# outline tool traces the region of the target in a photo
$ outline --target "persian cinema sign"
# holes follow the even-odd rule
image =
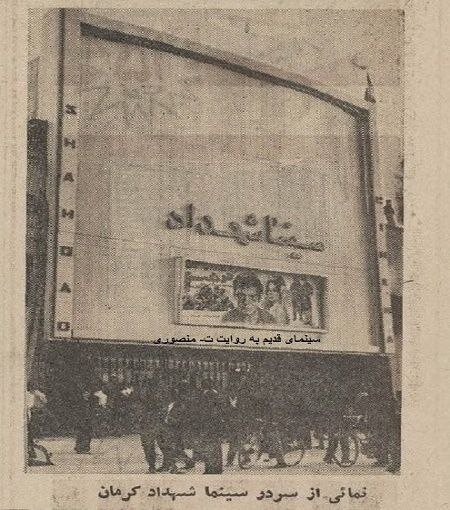
[[[261,242],[298,249],[318,251],[324,251],[324,246],[323,242],[300,242],[295,235],[290,235],[289,231],[293,225],[288,221],[279,221],[277,217],[266,215],[260,221],[253,212],[247,215],[242,223],[236,221],[232,221],[228,223],[227,229],[221,229],[217,228],[212,217],[208,215],[196,215],[194,205],[189,203],[182,212],[172,211],[168,214],[166,225],[168,229],[191,229],[201,235],[208,235],[221,237],[232,238],[238,243],[242,245],[247,245],[251,242]]]

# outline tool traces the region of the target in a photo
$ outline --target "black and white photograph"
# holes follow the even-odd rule
[[[120,8],[33,8],[28,11],[28,82],[25,305],[26,332],[24,468],[27,474],[105,474],[179,476],[182,481],[195,474],[282,477],[295,475],[395,477],[401,473],[404,125],[404,11],[399,9],[252,9],[243,8]],[[360,487],[329,499],[331,503],[367,495]],[[111,485],[98,495],[104,499],[117,495]],[[308,499],[321,498],[319,490],[308,487]],[[210,497],[238,497],[222,489]]]

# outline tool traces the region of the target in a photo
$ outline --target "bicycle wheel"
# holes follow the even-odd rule
[[[282,439],[282,445],[283,455],[285,463],[289,466],[294,466],[299,464],[303,458],[305,451],[305,447],[304,443],[301,439],[286,435]]]
[[[341,467],[347,467],[351,466],[355,464],[358,458],[360,449],[359,440],[356,434],[351,434],[343,436],[339,437],[339,442],[333,457],[334,461]],[[346,452],[346,448],[342,449],[342,441],[347,437],[348,445],[348,451]]]
[[[241,469],[247,469],[255,465],[260,458],[262,453],[261,448],[261,439],[259,434],[251,434],[243,441],[239,447],[238,452],[238,464]]]
[[[42,453],[45,459],[46,460],[41,460],[41,456],[36,453],[36,457],[34,458],[34,462],[39,464],[40,465],[54,465],[52,461],[51,460],[52,453],[49,452],[43,445],[38,443],[34,443],[34,451],[36,452],[38,451]]]

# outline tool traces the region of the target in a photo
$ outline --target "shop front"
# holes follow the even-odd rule
[[[36,366],[40,374],[36,382],[45,392],[49,398],[49,414],[42,423],[42,434],[47,435],[61,435],[73,433],[79,399],[80,388],[89,388],[95,391],[102,390],[111,397],[105,413],[97,420],[95,435],[114,435],[118,433],[116,415],[118,411],[127,415],[125,426],[120,430],[120,434],[134,433],[139,430],[137,402],[147,381],[152,381],[155,376],[167,378],[171,386],[176,388],[181,381],[187,381],[193,388],[200,389],[204,380],[210,380],[223,399],[225,405],[230,390],[245,377],[256,400],[262,397],[269,403],[274,400],[284,403],[291,402],[296,409],[299,424],[307,421],[314,424],[330,400],[330,394],[337,395],[341,392],[342,400],[336,399],[335,405],[339,406],[340,402],[355,401],[360,393],[376,394],[380,398],[389,396],[390,374],[388,358],[384,356],[323,353],[264,353],[260,351],[212,350],[186,348],[169,350],[164,348],[110,344],[85,344],[61,343],[41,355],[41,362],[37,361]],[[132,397],[122,410],[114,409],[118,404],[115,400],[120,391],[132,387]],[[248,408],[249,416],[254,411]]]

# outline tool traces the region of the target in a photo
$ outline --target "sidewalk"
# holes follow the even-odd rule
[[[109,437],[93,440],[91,444],[91,455],[79,455],[74,452],[74,439],[70,437],[48,438],[39,440],[39,444],[45,446],[52,455],[53,466],[35,466],[27,468],[27,472],[36,473],[76,473],[143,474],[147,473],[147,467],[138,434],[119,437]],[[341,468],[335,464],[327,465],[322,460],[325,453],[321,450],[313,449],[306,452],[304,457],[299,465],[274,470],[264,466],[252,468],[242,471],[237,465],[225,468],[225,472],[253,474],[257,475],[273,473],[275,477],[279,473],[286,474],[375,475],[390,475],[383,468],[371,466],[373,459],[368,459],[360,455],[356,465],[346,468]],[[203,471],[203,463],[198,463],[193,471],[201,474]],[[224,444],[223,449],[225,456],[228,446]]]

